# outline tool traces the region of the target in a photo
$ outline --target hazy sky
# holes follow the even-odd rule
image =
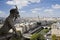
[[[0,0],[0,17],[7,17],[9,14],[10,9],[14,8],[14,5],[17,5],[18,6],[21,17],[37,17],[39,15],[41,17],[60,17],[60,0]]]

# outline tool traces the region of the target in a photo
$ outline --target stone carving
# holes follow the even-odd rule
[[[15,9],[11,9],[10,12],[9,16],[7,17],[3,25],[0,29],[0,35],[4,35],[8,34],[10,29],[13,29],[13,32],[17,34],[16,29],[14,25],[15,20],[19,17],[19,13],[17,7],[17,5]]]

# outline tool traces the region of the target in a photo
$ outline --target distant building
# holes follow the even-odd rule
[[[0,29],[3,25],[4,24],[0,24]]]
[[[28,31],[36,26],[36,23],[34,22],[30,22],[32,23],[19,23],[15,24],[17,31],[21,31],[21,33],[27,32]]]
[[[58,22],[56,23],[55,23],[51,26],[52,30],[51,28],[51,33],[53,36],[53,34],[57,36],[60,36],[60,23]]]

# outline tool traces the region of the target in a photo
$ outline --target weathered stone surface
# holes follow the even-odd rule
[[[14,25],[14,23],[19,16],[19,13],[16,6],[16,9],[12,9],[10,10],[10,14],[6,19],[3,25],[0,29],[0,39],[5,40],[3,39],[8,38],[12,36],[12,34],[8,34],[10,29],[13,29],[13,31],[16,35],[17,34],[16,29]]]

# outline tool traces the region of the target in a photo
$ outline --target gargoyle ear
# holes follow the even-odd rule
[[[18,10],[17,5],[15,5],[16,9],[17,10]]]

